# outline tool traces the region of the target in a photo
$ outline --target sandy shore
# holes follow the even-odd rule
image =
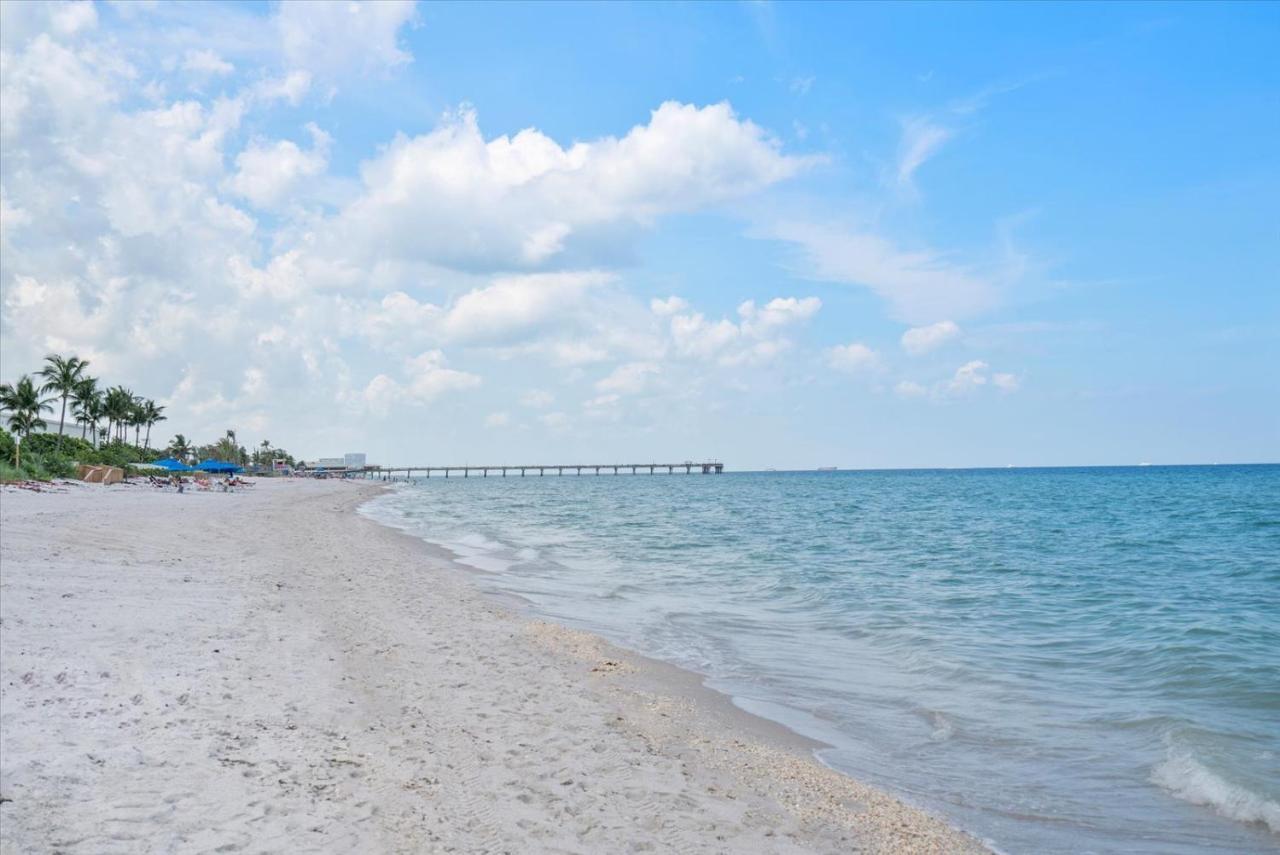
[[[625,653],[592,636],[534,620],[482,594],[427,545],[359,517],[353,510],[378,488],[339,482],[266,481],[237,494],[163,493],[141,487],[74,487],[52,494],[4,491],[0,499],[0,852],[273,852],[979,852],[979,844],[920,811],[828,770],[810,759],[811,745],[701,689],[693,675]]]

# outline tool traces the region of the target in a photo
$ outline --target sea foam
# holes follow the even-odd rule
[[[1170,747],[1168,757],[1153,769],[1150,780],[1178,798],[1193,804],[1211,807],[1225,817],[1242,822],[1263,824],[1275,833],[1280,833],[1280,804],[1218,775],[1197,760],[1187,751]]]

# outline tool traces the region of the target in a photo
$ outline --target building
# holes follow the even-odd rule
[[[315,471],[323,471],[327,473],[339,474],[362,471],[367,464],[367,453],[347,453],[342,457],[330,457],[320,458],[313,462],[305,464],[305,468]]]

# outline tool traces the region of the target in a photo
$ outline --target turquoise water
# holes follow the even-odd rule
[[[434,479],[408,484],[366,506],[367,514],[453,550],[487,588],[523,596],[537,612],[605,635],[639,651],[694,669],[743,706],[828,742],[822,761],[929,807],[1008,852],[1254,852],[1280,849],[1280,465],[1062,469]]]

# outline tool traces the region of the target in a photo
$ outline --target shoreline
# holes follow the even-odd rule
[[[601,637],[537,619],[481,590],[443,550],[356,512],[382,485],[263,480],[249,492],[181,496],[138,488],[70,488],[68,495],[5,493],[2,585],[3,681],[0,716],[3,852],[48,848],[76,851],[198,850],[231,843],[297,851],[531,850],[984,852],[983,844],[932,815],[824,766],[811,753],[820,744],[740,708],[696,674],[615,646]]]

